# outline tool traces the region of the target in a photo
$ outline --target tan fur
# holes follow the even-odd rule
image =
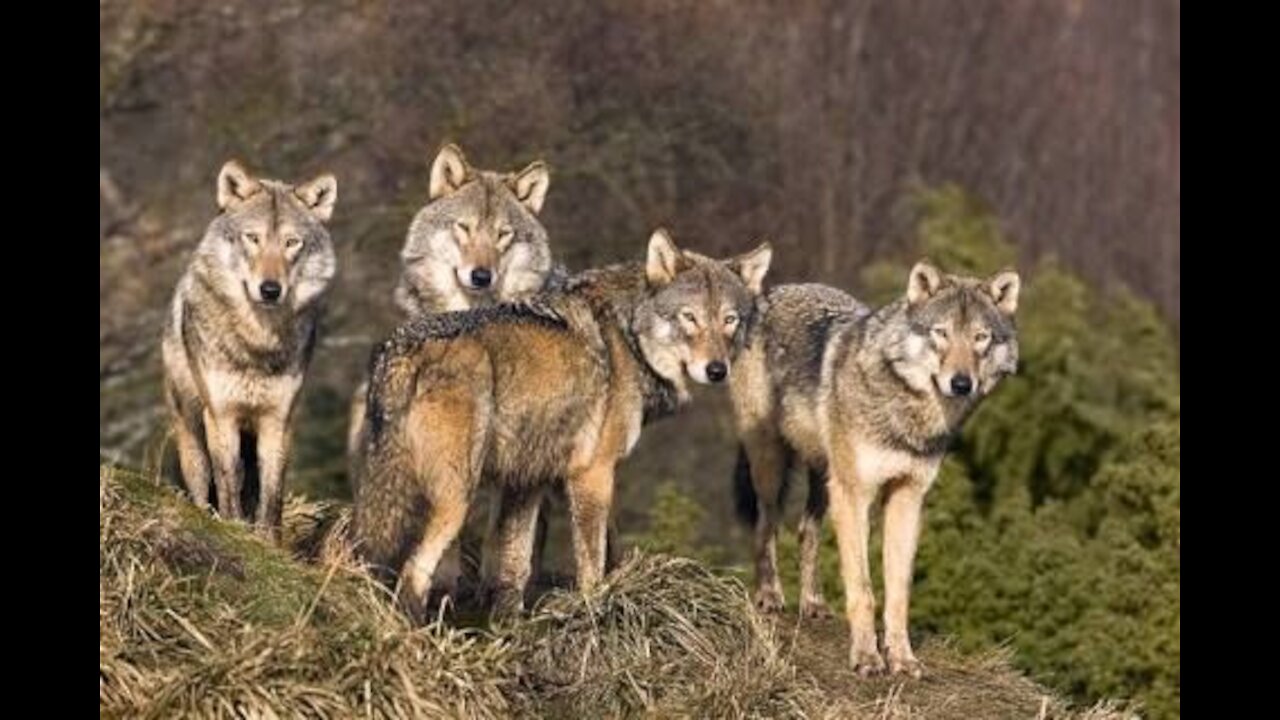
[[[377,351],[370,389],[355,516],[357,535],[364,557],[391,575],[400,574],[400,591],[411,613],[423,612],[431,571],[456,534],[480,481],[496,483],[503,491],[488,543],[495,557],[485,559],[497,584],[495,601],[501,613],[519,609],[528,575],[537,497],[550,481],[563,477],[569,502],[579,586],[588,590],[602,578],[605,568],[606,528],[613,496],[614,467],[628,452],[643,421],[675,410],[685,396],[678,388],[693,371],[654,363],[657,356],[687,355],[692,336],[672,330],[673,317],[694,308],[710,317],[727,302],[735,314],[748,314],[752,296],[729,264],[676,252],[676,272],[656,279],[634,264],[583,272],[561,293],[542,296],[535,302],[453,314],[426,316],[402,327]],[[719,360],[729,366],[741,342],[727,343]],[[649,245],[675,248],[667,236],[656,234]]]
[[[431,163],[428,202],[416,215],[410,227],[401,254],[401,277],[394,296],[397,306],[407,320],[427,314],[468,309],[523,299],[562,282],[565,271],[552,265],[546,231],[537,220],[549,187],[550,173],[545,163],[538,159],[519,171],[501,172],[473,168],[458,145],[446,144]],[[350,405],[347,444],[351,483],[354,495],[368,386],[366,380],[356,389]],[[447,549],[435,583],[449,595],[455,591],[462,568],[460,551],[456,544]],[[491,284],[484,288],[470,286],[470,275],[475,268],[492,272]],[[497,524],[497,516],[489,518],[491,527]],[[494,513],[502,505],[496,499]]]

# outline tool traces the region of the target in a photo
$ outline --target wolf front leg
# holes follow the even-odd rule
[[[782,512],[782,491],[787,470],[786,451],[781,439],[774,432],[762,429],[752,432],[743,438],[744,453],[751,484],[756,497],[757,513],[754,537],[755,571],[755,605],[762,611],[768,613],[782,612],[785,605],[784,594],[777,567],[776,548],[778,528]]]
[[[605,548],[608,522],[611,509],[615,469],[613,459],[595,464],[571,479],[567,485],[577,572],[577,583],[580,591],[589,591],[603,578],[605,571]]]
[[[279,542],[282,518],[283,492],[283,477],[287,467],[289,444],[289,421],[292,410],[281,413],[270,413],[259,419],[256,430],[260,485],[255,524],[256,531],[261,535],[275,542]]]
[[[202,508],[209,508],[211,476],[210,462],[206,449],[200,412],[185,413],[177,407],[177,402],[169,392],[170,415],[175,436],[180,468],[184,484],[187,489],[193,503]]]
[[[890,484],[886,489],[884,508],[884,528],[883,561],[885,588],[884,622],[885,628],[885,646],[890,672],[903,673],[919,679],[923,673],[923,667],[913,654],[908,634],[908,612],[913,563],[919,536],[923,503],[930,482],[924,478],[909,477]]]
[[[829,510],[838,541],[842,576],[846,598],[846,613],[851,635],[850,661],[855,671],[863,675],[883,673],[885,665],[878,649],[875,626],[875,601],[870,577],[868,545],[870,509],[875,499],[878,487],[858,477],[851,448],[845,449],[831,458],[828,487],[830,504]]]
[[[243,480],[244,467],[240,444],[240,433],[238,425],[231,415],[221,415],[207,409],[204,414],[204,422],[207,446],[212,460],[216,493],[216,505],[218,512],[224,519],[235,520],[242,519],[240,496]]]

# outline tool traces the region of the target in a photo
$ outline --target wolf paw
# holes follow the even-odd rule
[[[907,675],[914,679],[922,678],[924,671],[923,664],[917,659],[909,649],[905,651],[897,651],[890,648],[888,652],[889,660],[888,665],[890,673]]]
[[[496,586],[498,587],[487,588],[485,594],[485,603],[490,606],[490,616],[492,620],[499,622],[519,618],[524,612],[524,595],[522,591],[508,586]]]
[[[801,618],[808,619],[823,619],[833,617],[833,613],[827,605],[824,598],[820,595],[810,597],[801,599],[799,610]]]
[[[254,527],[254,531],[256,535],[266,542],[273,545],[282,545],[282,529],[278,526],[255,523]]]
[[[877,649],[860,648],[854,645],[850,653],[850,661],[854,672],[863,677],[876,676],[884,673],[886,667],[883,659]]]
[[[427,624],[430,620],[428,597],[420,596],[407,589],[402,588],[398,595],[398,604],[408,617],[414,626],[422,626]]]
[[[779,588],[771,587],[757,589],[754,600],[757,609],[761,612],[767,614],[774,614],[781,613],[785,606],[784,596]]]

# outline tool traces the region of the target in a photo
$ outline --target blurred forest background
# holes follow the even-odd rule
[[[347,403],[373,343],[396,324],[391,299],[405,230],[426,197],[429,162],[442,142],[457,141],[478,167],[509,170],[543,157],[553,170],[543,217],[557,255],[574,270],[640,256],[651,229],[666,224],[681,243],[715,255],[738,252],[767,237],[777,250],[769,281],[823,280],[879,302],[900,293],[910,262],[925,253],[951,271],[990,272],[1008,262],[1023,271],[1022,367],[974,417],[929,502],[913,607],[914,629],[951,635],[970,646],[1010,643],[1031,674],[1080,698],[1136,697],[1154,718],[1178,716],[1180,678],[1180,9],[1177,0],[1086,1],[800,0],[789,2],[562,0],[552,3],[107,1],[100,2],[100,457],[138,467],[167,452],[160,395],[159,329],[175,282],[214,212],[214,179],[222,161],[235,156],[266,176],[298,181],[328,169],[339,177],[339,199],[332,226],[340,266],[295,437],[289,489],[319,497],[349,497],[343,455]],[[729,489],[734,447],[725,396],[708,390],[685,414],[650,427],[619,475],[617,518],[627,540],[745,569],[750,535],[732,519]],[[837,560],[831,543],[823,556],[829,598],[839,603]],[[562,512],[552,516],[553,551],[565,542]],[[795,573],[794,538],[787,539],[783,568]]]

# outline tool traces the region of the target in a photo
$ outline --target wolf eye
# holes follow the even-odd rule
[[[470,235],[471,230],[469,224],[464,221],[459,220],[455,222],[454,227],[461,232],[466,235]]]
[[[504,242],[508,241],[512,239],[514,235],[514,231],[510,227],[506,228],[503,228],[498,231],[498,242]]]
[[[936,326],[931,328],[931,332],[934,337],[940,340],[947,340],[949,336],[948,330],[942,326]]]
[[[739,318],[734,314],[730,314],[725,317],[724,321],[725,325],[730,326],[734,325],[738,322]]]
[[[696,326],[697,324],[697,318],[691,311],[685,310],[680,313],[681,319],[692,324]]]
[[[974,337],[975,342],[981,343],[988,341],[991,337],[990,333],[983,331],[978,331]]]
[[[253,245],[259,245],[259,236],[255,233],[250,232],[246,232],[243,236],[245,241]]]
[[[294,236],[287,238],[285,243],[287,248],[296,248],[302,244],[301,238]]]

